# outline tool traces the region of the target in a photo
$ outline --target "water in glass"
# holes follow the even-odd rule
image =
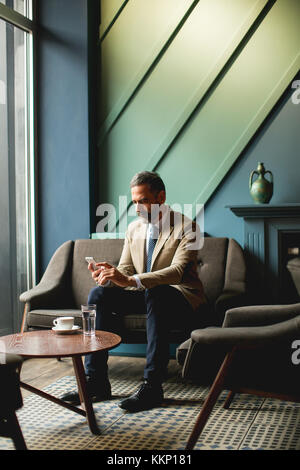
[[[95,307],[87,306],[82,306],[82,319],[83,333],[86,335],[90,336],[95,335],[95,328],[96,312]]]

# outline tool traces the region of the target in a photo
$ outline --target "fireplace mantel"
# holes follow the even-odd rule
[[[260,292],[259,299],[263,299],[266,301],[281,303],[288,300],[285,296],[283,278],[286,269],[282,248],[283,245],[282,240],[287,236],[292,236],[294,240],[297,238],[297,246],[300,247],[300,203],[288,203],[275,205],[267,204],[237,205],[226,206],[237,216],[244,219],[244,247],[248,260],[249,270],[253,288],[255,292]]]
[[[265,204],[243,205],[225,206],[233,212],[236,216],[246,218],[269,218],[296,217],[300,217],[300,203],[289,203],[285,204],[281,204],[275,205]]]

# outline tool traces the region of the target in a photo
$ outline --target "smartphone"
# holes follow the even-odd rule
[[[85,257],[85,259],[88,264],[92,263],[94,271],[96,268],[96,263],[93,257]]]

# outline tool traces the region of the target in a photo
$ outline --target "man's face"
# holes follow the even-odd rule
[[[157,210],[153,209],[158,209],[160,205],[164,203],[166,199],[165,191],[161,191],[156,195],[150,191],[148,184],[141,185],[135,186],[131,188],[132,201],[135,205],[135,209],[138,216],[144,217],[147,221],[156,222]],[[155,219],[151,221],[151,207],[152,209],[152,215]]]

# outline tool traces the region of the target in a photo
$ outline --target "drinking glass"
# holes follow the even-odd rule
[[[81,305],[82,318],[83,334],[88,336],[92,336],[95,335],[96,312],[96,305],[94,304],[91,304],[87,305]]]

